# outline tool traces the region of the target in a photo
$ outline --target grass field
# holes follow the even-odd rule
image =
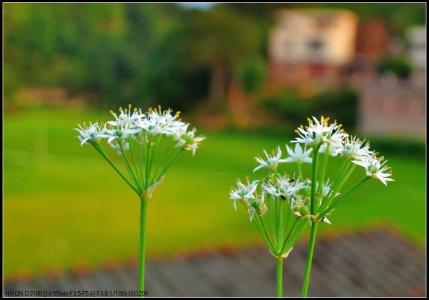
[[[139,208],[137,198],[91,147],[80,147],[73,128],[80,122],[97,119],[97,114],[86,111],[48,110],[44,109],[5,115],[4,124],[4,273],[6,277],[26,273],[37,273],[47,269],[62,270],[78,264],[96,265],[108,261],[136,257],[138,249],[138,222]],[[285,137],[246,133],[204,132],[208,137],[194,158],[187,153],[183,154],[149,204],[148,256],[166,255],[224,245],[239,246],[260,241],[244,212],[234,212],[228,194],[237,177],[248,176],[255,165],[253,157],[264,148],[269,149],[286,141]],[[371,181],[339,208],[331,219],[333,225],[323,225],[325,231],[356,229],[379,224],[390,224],[420,243],[425,243],[425,157],[405,156],[391,156],[387,155],[396,181],[386,188],[379,182]],[[330,167],[333,173],[337,165],[334,160]]]

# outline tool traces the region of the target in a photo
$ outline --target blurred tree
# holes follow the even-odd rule
[[[385,74],[392,73],[400,79],[408,79],[412,71],[412,66],[410,62],[406,57],[398,56],[392,56],[390,57],[386,57],[381,59],[377,62],[376,69],[379,74]]]
[[[182,42],[182,51],[186,52],[187,62],[193,67],[209,67],[211,71],[211,75],[209,89],[209,103],[213,105],[221,104],[224,101],[226,92],[232,71],[243,61],[258,54],[260,42],[258,38],[259,36],[252,19],[233,12],[227,9],[216,7],[210,10],[202,12],[197,12],[189,21],[186,25],[186,33]]]
[[[260,57],[256,57],[247,61],[241,66],[240,71],[240,82],[242,89],[246,92],[251,93],[257,91],[262,85],[265,79],[265,73],[266,65],[265,60]]]
[[[190,110],[200,100],[206,98],[209,78],[209,69],[204,67],[189,68],[187,65],[187,56],[184,56],[177,46],[183,40],[185,32],[179,27],[168,34],[161,40],[156,43],[149,49],[145,64],[143,65],[140,80],[140,84],[145,98],[152,104],[159,104],[183,111]]]
[[[234,4],[220,4],[206,11],[186,10],[175,4],[98,3],[62,4],[37,3],[5,3],[4,9],[4,70],[5,84],[10,96],[20,85],[61,86],[71,93],[83,93],[102,100],[107,105],[133,103],[151,98],[175,106],[202,98],[207,89],[207,77],[209,72],[208,96],[210,103],[219,104],[224,100],[227,87],[232,77],[238,77],[248,89],[259,80],[255,65],[244,67],[249,59],[260,56],[265,57],[269,28],[276,9],[288,7],[310,7],[318,6],[349,9],[357,12],[361,19],[380,18],[388,20],[393,30],[401,32],[410,25],[425,23],[425,4],[394,3],[372,4]]]

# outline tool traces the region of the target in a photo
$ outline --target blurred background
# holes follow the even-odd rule
[[[85,121],[102,121],[109,117],[108,111],[130,103],[143,108],[159,104],[180,111],[208,137],[195,157],[183,155],[156,192],[149,206],[148,256],[152,258],[170,256],[226,247],[238,248],[261,243],[244,212],[234,212],[228,193],[236,178],[250,175],[255,163],[253,157],[289,140],[293,134],[293,129],[309,116],[327,115],[343,124],[346,130],[369,138],[373,146],[389,160],[396,181],[386,187],[373,180],[337,210],[330,225],[323,225],[322,236],[382,227],[394,230],[421,249],[425,246],[425,146],[426,4],[229,4],[198,3],[168,4],[20,4],[8,3],[3,5],[4,43],[4,112],[4,274],[6,278],[25,278],[42,274],[56,274],[81,266],[93,267],[138,257],[138,201],[134,194],[90,147],[81,148],[72,128]],[[338,166],[334,160],[330,173]]]

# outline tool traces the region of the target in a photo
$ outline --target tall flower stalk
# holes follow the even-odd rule
[[[90,144],[106,161],[123,180],[137,195],[140,201],[140,239],[139,262],[139,277],[138,288],[140,295],[144,295],[145,256],[146,240],[146,211],[153,192],[159,185],[168,171],[183,151],[190,151],[194,155],[198,147],[205,137],[196,135],[196,129],[189,129],[189,124],[182,121],[179,117],[179,113],[173,114],[171,110],[162,111],[160,107],[156,109],[150,109],[144,113],[139,109],[130,106],[126,109],[120,108],[118,113],[112,112],[113,119],[103,124],[91,123],[87,126],[77,125],[78,137],[82,145]],[[120,159],[112,159],[109,148],[113,150]]]
[[[306,266],[301,296],[307,297],[309,288],[311,269],[315,246],[318,227],[319,222],[325,222],[330,224],[328,217],[343,201],[370,179],[373,178],[380,180],[386,186],[388,181],[393,181],[390,168],[386,165],[387,161],[383,157],[379,157],[374,151],[370,150],[369,143],[351,136],[342,129],[340,124],[334,122],[329,124],[329,119],[322,116],[320,120],[314,117],[308,120],[308,125],[299,127],[296,131],[299,136],[291,142],[311,149],[312,153],[311,180],[309,180],[310,192],[310,202],[306,203],[309,214],[307,215],[310,222],[310,234]],[[341,166],[338,170],[333,180],[326,178],[328,163],[331,156],[341,160]],[[361,178],[354,182],[350,182],[357,165],[365,169],[365,173]]]
[[[265,158],[256,157],[258,165],[254,170],[254,172],[265,169],[268,171],[264,177],[251,181],[242,182],[238,179],[236,188],[232,189],[230,194],[230,198],[233,202],[234,208],[237,209],[237,203],[243,206],[248,212],[250,221],[252,222],[266,244],[269,251],[276,259],[277,281],[277,297],[283,297],[283,267],[284,261],[292,251],[293,247],[305,229],[308,223],[308,219],[304,204],[309,201],[310,193],[308,181],[302,178],[301,165],[304,163],[310,163],[311,161],[309,154],[312,150],[302,149],[298,144],[294,151],[287,146],[286,149],[290,156],[286,158],[282,158],[282,152],[279,146],[272,155],[265,152]],[[296,163],[298,175],[291,176],[280,170],[280,164],[291,163]]]

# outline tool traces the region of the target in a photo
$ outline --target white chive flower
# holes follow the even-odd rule
[[[237,206],[235,202],[240,201],[246,202],[251,199],[255,199],[256,197],[255,193],[258,186],[258,180],[255,180],[246,184],[244,184],[239,180],[237,180],[237,188],[230,191],[230,198],[234,203],[233,205],[235,210],[237,210]]]
[[[282,153],[280,147],[277,147],[277,153],[273,153],[271,157],[264,149],[264,153],[266,157],[266,160],[263,159],[259,157],[255,157],[256,162],[260,165],[255,168],[253,169],[253,173],[263,168],[267,168],[271,170],[275,171],[280,163],[286,163],[285,159],[281,159]]]
[[[290,178],[287,176],[277,176],[274,181],[270,181],[263,184],[263,188],[264,192],[274,197],[280,197],[283,199],[289,199],[297,194],[301,190],[305,188],[305,183],[296,179]]]
[[[78,131],[79,135],[78,137],[80,141],[82,146],[88,142],[90,141],[94,142],[98,140],[104,134],[105,130],[106,130],[104,126],[102,127],[97,123],[90,123],[89,127],[85,127],[85,125],[79,125],[78,123],[78,128],[75,128],[76,131]]]
[[[346,138],[347,134],[341,129],[341,125],[335,122],[330,124],[328,123],[329,119],[322,116],[320,121],[316,118],[312,116],[312,119],[308,118],[308,123],[305,127],[301,125],[296,131],[298,135],[296,139],[291,142],[295,143],[299,143],[313,147],[319,146],[324,143],[328,143],[334,146],[338,146],[338,142]]]
[[[294,162],[299,165],[305,163],[310,163],[312,162],[312,158],[310,156],[311,151],[312,153],[312,148],[308,148],[310,149],[306,150],[305,146],[303,150],[300,144],[296,143],[295,145],[295,149],[293,150],[287,145],[286,144],[286,149],[289,156],[290,157],[286,158],[284,162],[288,163],[290,162]]]
[[[140,109],[135,108],[132,112],[131,107],[131,105],[129,105],[128,109],[124,109],[120,108],[119,109],[120,112],[118,116],[115,112],[111,111],[111,114],[114,116],[115,120],[108,121],[107,124],[108,124],[115,127],[122,127],[126,126],[128,128],[132,128],[136,127],[138,121],[143,115]]]
[[[373,151],[372,152],[369,148],[369,144],[362,140],[354,136],[355,137],[350,137],[345,140],[343,148],[342,155],[351,159],[357,160],[361,158],[362,157],[364,157],[372,155]]]
[[[381,181],[386,186],[388,181],[395,181],[390,177],[392,176],[391,169],[386,165],[388,160],[384,161],[383,157],[377,158],[375,153],[372,154],[360,157],[361,158],[351,161],[355,164],[363,167],[366,171],[367,176],[370,177],[375,178]]]
[[[178,141],[177,146],[177,147],[181,147],[181,148],[192,152],[193,156],[194,155],[197,149],[200,144],[205,138],[204,136],[196,136],[196,130],[194,127],[193,129],[189,131],[187,130],[188,124],[186,124],[186,125],[176,129],[175,135],[175,139]]]

